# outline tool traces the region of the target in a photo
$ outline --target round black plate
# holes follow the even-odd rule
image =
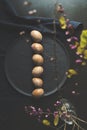
[[[17,38],[13,45],[10,46],[7,52],[5,60],[5,70],[7,78],[12,87],[13,87],[19,92],[23,94],[28,96],[32,96],[32,91],[34,90],[34,86],[32,83],[32,70],[34,66],[34,64],[32,60],[33,50],[32,51],[31,46],[32,42],[30,37],[28,36],[19,37],[21,38]],[[69,59],[66,48],[59,40],[54,41],[52,36],[45,35],[44,34],[42,43],[44,47],[43,58],[44,56],[45,61],[43,65],[44,69],[44,72],[42,76],[44,82],[44,86],[43,87],[45,91],[44,97],[45,96],[52,94],[61,88],[64,83],[66,79],[66,75],[65,74],[69,67]],[[26,40],[28,41],[29,39],[29,42],[26,42]]]

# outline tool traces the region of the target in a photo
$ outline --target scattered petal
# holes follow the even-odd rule
[[[47,112],[50,113],[52,111],[48,108],[47,107]]]
[[[25,33],[25,31],[21,31],[20,33],[19,31],[19,35],[24,35]]]
[[[33,14],[33,11],[28,11],[28,14],[31,15]]]
[[[58,2],[55,6],[56,12],[63,13],[64,11],[64,7],[63,9],[62,4],[58,4]]]
[[[30,6],[32,3],[28,1],[24,1],[23,5],[24,3],[24,6]]]
[[[83,59],[83,55],[79,55],[81,59],[82,57]]]
[[[37,13],[37,10],[35,9],[28,11],[28,14],[31,15]]]
[[[71,32],[67,31],[66,30],[65,35],[69,35],[69,33]]]
[[[76,81],[75,85],[78,86],[78,83]]]
[[[56,101],[56,104],[59,105],[62,103],[60,101]]]
[[[83,66],[87,65],[86,64],[85,60],[84,63],[83,61],[81,65]]]
[[[71,45],[69,45],[71,49],[76,49],[78,47],[75,45],[69,44]]]
[[[70,69],[67,71],[73,75],[76,75],[78,73],[73,69]]]
[[[77,74],[76,70],[72,69],[69,69],[67,75],[68,78],[70,78],[75,75],[77,75]]]
[[[73,28],[72,24],[68,24],[67,27],[69,30],[72,30]]]
[[[69,24],[70,20],[71,19],[66,19],[66,23]]]
[[[73,91],[72,90],[72,94],[75,94],[77,92]]]
[[[24,1],[24,5],[28,5],[28,1]]]
[[[78,38],[76,36],[72,36],[72,40],[77,41],[78,41]]]
[[[57,114],[58,116],[58,111],[54,111],[53,116],[54,114],[54,118]]]
[[[69,38],[68,37],[67,42],[71,42],[71,40],[73,39]]]
[[[53,124],[55,125],[53,126],[57,126],[59,122],[59,115],[57,115],[59,114],[55,115]]]
[[[55,107],[59,106],[55,103],[54,106]]]
[[[28,39],[26,39],[27,44],[30,40]]]
[[[55,59],[56,58],[52,57],[51,56],[50,61],[54,61]]]
[[[33,13],[37,13],[37,10],[35,9],[34,8]]]
[[[80,59],[78,59],[74,62],[78,63],[82,63],[82,60]]]
[[[44,116],[47,118],[50,116],[48,114]]]
[[[49,126],[50,126],[50,121],[46,119],[45,118],[42,122],[44,125]]]
[[[67,78],[71,78],[72,77],[69,73],[67,76]]]

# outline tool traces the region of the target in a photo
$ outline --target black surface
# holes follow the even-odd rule
[[[87,18],[86,14],[87,6],[87,0],[68,0],[70,1],[66,0],[49,0],[51,1],[47,0],[42,1],[44,0],[37,1],[35,0],[26,0],[32,3],[30,4],[32,5],[28,5],[24,6],[24,0],[9,0],[13,5],[14,3],[14,6],[16,10],[20,16],[29,16],[28,12],[31,10],[36,9],[37,11],[37,13],[33,14],[33,16],[48,17],[46,18],[51,17],[52,17],[53,19],[54,15],[53,11],[55,7],[55,3],[57,2],[62,4],[63,6],[64,4],[64,8],[67,15],[70,20],[78,21],[83,23],[86,29],[87,27],[87,22],[86,24]]]
[[[87,104],[86,100],[87,96],[87,78],[86,80],[87,74],[87,66],[82,67],[78,67],[79,69],[79,75],[71,79],[67,79],[63,86],[62,87],[64,88],[59,91],[56,92],[56,93],[46,97],[44,97],[38,100],[36,98],[36,100],[30,97],[25,96],[21,94],[14,89],[12,87],[8,81],[5,72],[5,67],[4,69],[5,63],[5,54],[9,53],[8,52],[9,47],[14,46],[14,44],[15,40],[19,38],[19,32],[24,30],[24,28],[16,28],[12,26],[8,26],[3,24],[0,24],[0,129],[3,130],[9,129],[10,130],[27,130],[31,129],[34,130],[39,129],[37,130],[42,130],[47,129],[45,130],[49,130],[53,129],[42,125],[35,120],[28,117],[27,116],[24,111],[24,106],[27,105],[34,105],[38,107],[42,107],[44,110],[50,106],[51,109],[53,105],[58,98],[63,96],[63,97],[68,99],[75,105],[77,113],[82,119],[87,120]],[[5,6],[2,6],[2,1],[4,0],[1,0],[0,3],[0,8],[1,12],[0,19],[5,20],[11,21],[12,19],[10,12],[6,10]],[[85,13],[84,14],[85,17],[86,16],[85,7],[84,8],[86,2],[87,4],[86,0],[83,7],[82,5],[80,8],[81,11]],[[87,27],[87,22],[86,22],[84,17],[83,16],[83,14],[80,13],[81,19],[85,23],[85,27]],[[81,94],[77,95],[72,95],[71,91],[73,90],[77,91]],[[76,57],[72,55],[74,54],[71,51],[69,52],[71,61]],[[62,42],[63,43],[65,39],[61,38],[61,35],[58,37],[60,37]],[[72,61],[72,65],[70,64],[73,67],[77,67]],[[86,124],[85,126],[83,125],[85,129],[86,130],[87,128]],[[64,33],[60,32],[63,36],[64,38]],[[76,82],[78,82],[78,86],[75,85]],[[78,18],[77,14],[76,16],[76,20]],[[79,30],[77,30],[77,33],[79,33]],[[72,18],[73,14],[73,12],[71,16]],[[79,7],[80,6],[76,6],[78,7],[79,10]],[[79,1],[80,2],[79,0],[78,5],[79,5]],[[7,14],[8,12],[8,16]]]
[[[32,92],[34,89],[35,88],[33,84],[32,83],[32,79],[33,75],[32,74],[32,70],[35,65],[33,63],[32,59],[33,51],[31,47],[32,42],[31,39],[28,34],[27,36],[21,37],[15,40],[13,46],[11,45],[7,51],[7,53],[5,57],[5,70],[7,78],[12,87],[13,87],[19,92],[27,96],[32,96]],[[57,39],[56,38],[54,42],[54,36],[45,34],[44,36],[43,34],[43,39],[42,44],[44,48],[43,56],[45,60],[43,65],[44,71],[42,78],[44,82],[44,87],[43,85],[44,91],[45,91],[44,96],[46,96],[50,95],[54,93],[60,89],[64,83],[66,79],[66,72],[69,68],[69,63],[70,61],[68,52],[66,48],[67,47],[63,45],[65,44],[61,42]],[[53,62],[49,59],[54,58]],[[27,43],[26,41],[28,38],[29,42]],[[55,46],[55,50],[54,48]],[[56,57],[56,61],[55,59]]]

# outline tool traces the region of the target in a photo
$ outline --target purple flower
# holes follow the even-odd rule
[[[76,49],[78,47],[75,45],[69,45],[71,49]]]
[[[60,101],[56,101],[56,104],[59,105],[62,103]]]
[[[72,36],[72,40],[77,41],[78,41],[78,38],[76,36]]]
[[[55,103],[54,106],[55,107],[59,106]]]
[[[74,62],[78,63],[82,63],[82,60],[80,59],[78,59]]]
[[[54,118],[57,114],[58,116],[58,111],[54,111],[53,116],[54,114]]]
[[[68,37],[67,42],[71,42],[72,40],[73,39],[69,38]]]
[[[49,116],[49,114],[46,114],[45,117],[48,118]]]
[[[73,29],[73,28],[72,24],[68,24],[67,27],[69,29]]]
[[[52,111],[48,108],[47,107],[47,112],[50,113]]]
[[[71,32],[67,31],[66,30],[65,35],[69,35],[69,33]]]
[[[43,110],[40,108],[38,108],[38,115],[42,115],[43,114]]]
[[[66,19],[66,22],[69,26],[70,19]]]

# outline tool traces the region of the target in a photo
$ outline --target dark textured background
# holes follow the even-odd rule
[[[20,30],[19,30],[16,28],[10,28],[4,25],[0,24],[0,129],[3,130],[7,130],[5,129],[12,130],[28,130],[30,129],[34,130],[38,129],[39,130],[48,130],[53,129],[44,126],[40,124],[35,120],[30,119],[32,118],[27,117],[24,111],[24,106],[27,105],[34,105],[39,107],[39,106],[45,109],[50,106],[51,108],[52,106],[58,98],[59,96],[61,97],[62,96],[68,99],[75,105],[77,113],[80,117],[86,120],[87,120],[87,100],[86,102],[87,96],[87,66],[83,67],[80,68],[80,72],[76,79],[74,78],[71,80],[67,80],[64,85],[64,88],[60,91],[50,96],[42,98],[43,99],[36,100],[32,98],[22,95],[13,89],[8,82],[5,75],[4,68],[4,64],[5,58],[4,56],[9,45],[10,44],[14,43],[13,42],[18,36]],[[69,0],[71,1],[65,0],[61,0],[62,5],[63,4],[68,15],[71,19],[71,20],[75,20],[80,21],[84,23],[84,27],[87,28],[87,17],[86,12],[87,6],[87,2],[86,0],[80,1],[82,0]],[[52,13],[54,2],[53,0],[48,1],[46,0],[39,0],[41,1],[32,0],[32,9],[35,8],[39,9],[38,10],[38,16],[51,17],[49,16],[53,17],[53,11]],[[24,1],[22,0],[9,0],[14,6],[17,11],[19,15],[28,15],[27,13],[29,9],[29,7],[24,7],[23,4]],[[4,5],[2,5],[2,1],[4,0],[0,0],[0,20],[6,20],[9,18],[7,17],[8,15],[10,19],[10,15],[8,11],[5,11],[6,9]],[[71,92],[73,90],[77,90],[80,94],[81,95],[72,95]],[[77,82],[80,84],[77,87],[74,85],[76,81]],[[85,130],[87,129],[87,126],[85,126]],[[49,8],[46,7],[50,6],[49,7]]]
[[[86,11],[87,9],[87,1],[85,0],[68,0],[70,1],[66,0],[43,0],[45,1],[41,0],[40,1],[34,0],[25,0],[26,1],[27,1],[31,2],[31,6],[24,6],[24,1],[24,0],[9,0],[10,1],[14,4],[16,10],[19,14],[20,15],[22,16],[25,15],[27,16],[28,15],[28,11],[31,10],[35,9],[37,10],[37,14],[35,14],[35,16],[38,15],[38,16],[49,17],[54,17],[54,15],[53,11],[56,1],[58,1],[58,3],[62,3],[62,4],[64,7],[65,11],[67,14],[68,18],[70,18],[70,20],[78,21],[83,22],[85,27],[87,28],[87,21],[86,23],[87,19]]]

